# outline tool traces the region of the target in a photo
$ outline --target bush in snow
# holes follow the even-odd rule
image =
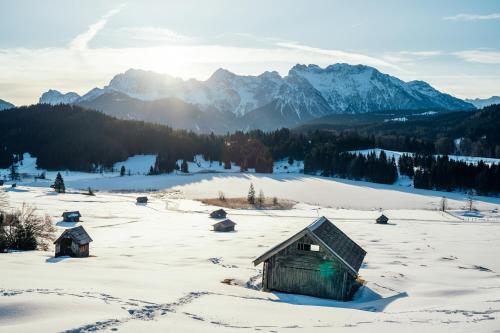
[[[265,198],[264,193],[261,189],[259,192],[259,195],[257,199],[257,204],[261,207],[263,206],[265,202]]]
[[[19,250],[32,250],[36,249],[47,250],[54,239],[55,229],[49,216],[42,216],[37,213],[35,207],[29,205],[23,204],[21,208],[8,213],[0,212],[0,252],[10,249]]]

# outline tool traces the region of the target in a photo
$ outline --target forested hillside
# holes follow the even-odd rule
[[[469,156],[500,157],[500,115],[500,105],[492,105],[481,110],[472,112],[468,111],[441,113],[426,112],[418,113],[411,111],[404,112],[395,116],[391,111],[359,115],[334,115],[316,120],[296,129],[301,132],[309,132],[318,130],[338,133],[347,130],[353,130],[362,135],[381,137],[385,137],[385,145],[394,145],[390,142],[389,137],[409,137],[418,138],[432,144],[431,151],[442,154],[451,154],[455,153]],[[389,149],[402,150],[396,147],[385,147]],[[414,148],[405,151],[415,152]]]
[[[257,172],[272,173],[274,161],[283,159],[304,161],[304,173],[332,176],[390,184],[396,181],[398,174],[396,161],[383,154],[356,155],[347,151],[378,147],[392,150],[413,152],[431,159],[433,154],[441,152],[443,141],[452,141],[458,135],[462,142],[454,147],[454,151],[465,147],[463,143],[469,141],[471,147],[499,147],[499,138],[496,130],[498,122],[498,107],[492,107],[460,118],[461,113],[450,113],[442,116],[440,126],[434,121],[427,124],[403,124],[413,136],[407,135],[396,127],[391,131],[387,129],[374,133],[367,133],[367,129],[334,131],[317,130],[313,131],[293,131],[286,129],[269,132],[258,131],[240,132],[224,135],[202,135],[158,125],[136,121],[121,120],[76,106],[39,104],[0,112],[0,167],[6,168],[11,165],[16,157],[27,151],[37,158],[39,167],[47,169],[93,171],[104,168],[109,168],[115,163],[137,154],[157,154],[157,160],[150,173],[154,174],[170,172],[177,168],[176,161],[181,159],[192,160],[197,153],[203,155],[206,160],[223,162],[229,169],[231,162],[239,166],[242,171],[253,169]],[[497,193],[497,186],[486,186],[488,175],[495,177],[498,173],[497,168],[489,169],[483,165],[473,166],[438,163],[423,165],[410,161],[423,172],[415,175],[415,185],[419,187],[450,190],[474,188],[487,193]],[[469,182],[458,181],[464,167],[476,180]],[[450,172],[454,177],[436,177],[443,172]],[[489,150],[491,155],[496,156],[495,150]],[[408,173],[407,168],[403,168],[402,173]]]

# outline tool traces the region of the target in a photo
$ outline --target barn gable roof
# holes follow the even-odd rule
[[[215,226],[225,226],[223,227],[235,226],[236,224],[236,223],[229,219],[227,219],[222,221],[221,221],[214,224],[212,225]]]
[[[349,269],[356,275],[366,254],[364,250],[339,229],[325,217],[321,217],[308,226],[297,233],[288,239],[272,248],[262,255],[254,260],[254,265],[258,265],[307,234],[315,240]]]
[[[375,220],[378,222],[387,222],[389,220],[388,217],[383,214]]]
[[[81,215],[79,211],[65,211],[67,212],[63,212],[62,217],[79,217],[77,218],[81,217]]]
[[[93,241],[91,238],[82,226],[78,226],[78,227],[67,229],[54,241],[54,244],[60,242],[63,238],[70,237],[75,242],[79,245],[87,244]]]

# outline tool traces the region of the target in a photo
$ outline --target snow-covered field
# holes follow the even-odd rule
[[[60,234],[67,227],[82,224],[93,239],[90,258],[53,258],[53,253],[38,251],[0,254],[0,332],[83,332],[87,331],[152,332],[330,332],[334,331],[373,332],[445,332],[493,332],[500,329],[500,223],[498,213],[500,199],[479,198],[475,206],[491,220],[468,222],[459,217],[464,201],[459,193],[450,198],[451,214],[436,211],[440,198],[440,192],[405,190],[396,186],[385,186],[293,174],[262,176],[243,174],[214,174],[143,176],[92,175],[73,177],[71,172],[65,178],[69,194],[56,194],[48,188],[49,181],[19,183],[17,188],[3,187],[12,206],[19,206],[24,202],[36,205],[40,211],[52,216]],[[368,282],[352,302],[339,302],[289,294],[261,292],[258,287],[262,267],[253,267],[252,260],[271,246],[285,239],[321,215],[328,217],[368,252],[359,274]],[[244,195],[251,181],[266,193],[298,201],[294,209],[281,211],[229,210],[229,217],[237,223],[236,232],[224,234],[212,233],[208,212],[214,209],[191,199],[214,196],[222,189],[228,196]],[[154,188],[147,206],[135,205],[136,192],[109,192],[120,188],[128,190]],[[78,224],[62,223],[60,216],[63,210],[75,210],[82,212],[82,222]],[[380,212],[379,208],[391,219],[387,226],[373,224]],[[94,198],[78,193],[88,185],[100,190]],[[234,279],[234,286],[220,283],[225,279]]]
[[[472,164],[476,164],[482,161],[486,164],[500,164],[500,159],[494,158],[476,157],[470,156],[452,155],[448,155],[450,160],[461,161]],[[378,156],[383,149],[389,159],[394,157],[397,162],[403,154],[409,155],[413,155],[413,153],[407,152],[403,152],[387,150],[386,149],[374,148],[375,149],[356,150],[351,152],[355,153],[359,153],[365,155],[372,153],[374,153]]]

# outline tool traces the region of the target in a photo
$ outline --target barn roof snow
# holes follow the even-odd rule
[[[81,217],[81,215],[79,211],[65,211],[67,212],[63,212],[62,216],[65,217]]]
[[[79,245],[87,244],[93,241],[91,238],[82,226],[78,226],[78,227],[67,229],[54,241],[54,244],[57,243],[64,238],[65,238],[69,237]]]
[[[227,219],[222,221],[221,221],[214,224],[213,225],[213,226],[217,226],[221,225],[225,227],[231,226],[235,226],[236,224],[236,223],[229,219]]]
[[[307,234],[315,240],[329,253],[340,260],[350,271],[356,275],[367,252],[364,250],[344,233],[325,217],[321,217],[308,226],[297,233],[288,239],[272,248],[254,260],[254,265],[257,265],[266,260],[302,237]]]

